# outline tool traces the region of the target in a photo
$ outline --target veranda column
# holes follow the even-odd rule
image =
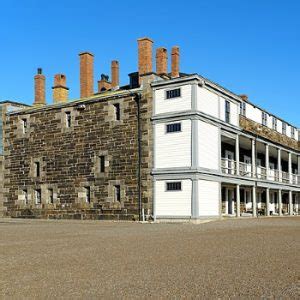
[[[256,151],[255,147],[256,149],[256,144],[254,139],[252,139],[252,177],[255,177],[256,175]]]
[[[278,202],[279,216],[283,215],[282,214],[282,190],[278,190]]]
[[[292,155],[290,151],[288,154],[288,168],[289,178],[289,182],[292,183]]]
[[[256,188],[254,185],[252,188],[252,203],[253,217],[256,217],[257,216],[256,203]]]
[[[292,195],[292,191],[289,191],[289,215],[293,215],[293,202]]]
[[[268,187],[266,190],[266,215],[269,216],[270,216],[270,190]]]
[[[225,187],[225,214],[228,215],[228,189],[229,188]]]
[[[235,151],[236,155],[235,160],[236,158],[236,174],[239,175],[240,173],[240,161],[239,146],[239,135],[237,135],[236,138]]]
[[[236,198],[237,196],[236,203],[237,207],[236,216],[239,217],[240,217],[240,185],[237,185],[236,188]]]
[[[265,151],[265,158],[266,174],[266,179],[268,179],[269,171],[269,146],[268,144],[264,145],[266,146]]]
[[[282,177],[281,168],[282,170],[281,165],[281,149],[278,148],[278,168],[277,166],[278,172],[278,181],[280,182],[282,181]]]

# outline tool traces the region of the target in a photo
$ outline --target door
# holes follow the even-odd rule
[[[251,177],[252,172],[252,168],[251,159],[249,156],[244,155],[244,172],[245,176]]]
[[[260,178],[261,180],[262,176],[262,170],[261,168],[262,164],[262,160],[258,158],[256,159],[257,171],[257,178]]]
[[[270,171],[269,169],[269,175],[271,179],[271,180],[275,180],[275,164],[271,162],[269,164]]]

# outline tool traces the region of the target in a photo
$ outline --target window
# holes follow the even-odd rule
[[[27,133],[28,129],[28,126],[27,119],[22,119],[22,128],[23,134]]]
[[[181,89],[179,88],[175,89],[166,91],[166,98],[169,99],[174,98],[181,97]]]
[[[40,162],[36,162],[34,163],[35,173],[35,177],[40,177]]]
[[[272,119],[272,129],[277,131],[277,120],[274,116]]]
[[[37,204],[41,204],[41,189],[36,189],[35,192],[35,203]]]
[[[181,123],[174,123],[172,124],[167,124],[166,127],[166,132],[169,133],[176,132],[180,132],[181,130]]]
[[[295,139],[295,128],[293,127],[291,127],[291,138]]]
[[[54,203],[53,190],[51,187],[49,190],[48,188],[48,201],[51,205],[52,204]]]
[[[90,203],[91,201],[91,194],[90,187],[85,187],[85,199],[87,203]]]
[[[262,113],[262,125],[267,126],[267,113],[263,112]]]
[[[23,192],[24,198],[24,202],[26,206],[28,203],[28,193],[27,189],[24,189]]]
[[[114,201],[120,202],[121,200],[121,192],[120,185],[115,185],[114,188]]]
[[[282,125],[282,134],[286,135],[286,123],[283,122]]]
[[[121,118],[120,108],[120,104],[118,103],[114,104],[113,103],[114,109],[115,120],[119,121]]]
[[[68,128],[70,128],[72,124],[71,117],[71,112],[65,112],[65,116],[66,126]]]
[[[240,105],[240,115],[245,116],[246,116],[246,103],[245,102],[241,102]]]
[[[230,123],[230,102],[226,100],[225,103],[225,122]]]
[[[181,191],[181,182],[167,182],[167,183],[166,187],[167,191]]]
[[[104,173],[105,171],[105,156],[101,155],[100,157],[99,155],[99,169],[101,173]]]

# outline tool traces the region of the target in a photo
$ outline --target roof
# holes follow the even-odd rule
[[[25,106],[30,107],[30,105],[23,103],[15,101],[9,100],[2,100],[4,101],[0,101],[0,105],[3,104],[8,104],[6,103],[10,104],[13,104]]]

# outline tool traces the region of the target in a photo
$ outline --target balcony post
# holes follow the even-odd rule
[[[292,195],[292,191],[289,191],[289,215],[293,215],[293,206]]]
[[[252,188],[252,205],[253,217],[256,217],[257,216],[256,203],[256,188],[254,185]]]
[[[237,217],[240,217],[240,185],[237,185],[236,188],[236,198],[237,196],[236,203],[237,207],[236,214]]]
[[[292,155],[290,151],[288,154],[288,167],[289,179],[289,183],[292,183],[293,178],[292,177]]]
[[[268,187],[266,190],[266,216],[270,216],[270,190]]]
[[[228,215],[228,189],[229,188],[225,187],[225,215]]]
[[[282,174],[281,169],[282,171],[281,164],[281,150],[282,149],[278,148],[278,168],[277,166],[278,174],[278,181],[281,182],[282,180]]]
[[[256,175],[256,146],[255,139],[252,139],[252,177],[255,177]]]
[[[236,156],[235,154],[236,164],[236,175],[238,175],[239,177],[240,173],[240,161],[239,146],[239,135],[236,136],[235,150]]]
[[[269,176],[269,144],[266,144],[265,147],[266,147],[265,150],[265,158],[266,174],[266,178],[268,181],[269,177],[268,174]]]
[[[279,216],[282,216],[282,190],[279,189],[278,192],[278,204]]]

